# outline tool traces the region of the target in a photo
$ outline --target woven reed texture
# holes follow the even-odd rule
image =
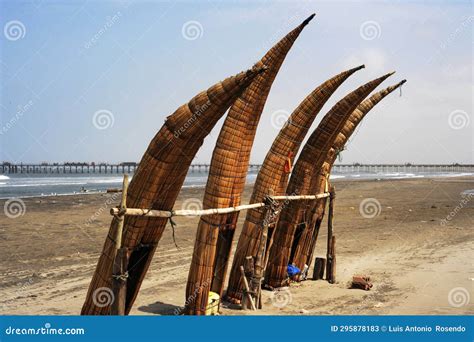
[[[294,167],[287,189],[287,193],[293,193],[301,190],[301,184],[305,183],[305,176],[306,170],[312,170],[309,191],[313,194],[317,189],[317,175],[326,158],[327,154],[338,134],[350,115],[369,93],[393,73],[390,73],[365,84],[350,93],[332,107],[309,138],[302,151]],[[273,244],[270,251],[265,280],[266,284],[272,287],[282,287],[287,278],[286,268],[288,264],[294,235],[299,224],[309,221],[307,210],[308,204],[295,202],[283,208],[273,235]]]
[[[251,150],[260,116],[274,80],[288,52],[303,29],[314,15],[312,15],[272,47],[256,65],[264,65],[267,69],[261,74],[254,81],[232,106],[221,130],[212,157],[209,174],[203,201],[203,208],[215,208],[235,206],[240,204],[246,178]],[[209,290],[222,295],[224,281],[231,249],[233,237],[239,212],[203,217],[199,221],[186,290],[186,314],[205,315]]]
[[[127,198],[128,207],[171,210],[187,173],[190,164],[205,138],[213,127],[235,100],[264,69],[254,68],[223,80],[197,95],[167,118],[164,124],[149,145],[129,186]],[[167,223],[166,219],[140,217],[126,217],[122,236],[123,246],[133,250],[129,263],[127,291],[126,313],[128,313],[135,299],[158,242]],[[111,280],[114,251],[114,233],[112,225],[109,231],[82,309],[82,314],[89,315],[110,314],[110,305],[100,307],[95,304],[97,295],[105,288],[111,288]]]
[[[315,118],[329,98],[346,79],[364,66],[364,65],[342,72],[321,84],[306,97],[292,113],[274,141],[267,155],[257,176],[251,197],[250,203],[261,202],[271,188],[276,196],[285,193],[289,171],[284,169],[288,162],[292,163],[299,149],[302,142]],[[242,297],[243,286],[240,268],[247,256],[256,256],[261,234],[261,228],[265,213],[265,208],[248,210],[237,246],[231,270],[226,296],[234,302],[238,302]],[[271,236],[273,227],[269,225],[269,236]]]
[[[319,190],[323,192],[325,185],[325,180],[329,178],[330,172],[337,158],[338,151],[342,151],[348,140],[367,113],[385,97],[404,84],[406,81],[404,80],[396,84],[388,87],[372,95],[361,103],[352,113],[344,125],[343,129],[339,133],[327,155],[326,159],[318,175],[316,181],[319,185]],[[310,215],[311,219],[300,236],[296,233],[294,239],[299,242],[293,245],[290,262],[294,264],[301,269],[306,265],[311,266],[312,258],[321,222],[323,220],[326,201],[318,200],[313,206]],[[297,276],[294,280],[300,280]]]

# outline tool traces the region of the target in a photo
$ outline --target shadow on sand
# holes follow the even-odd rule
[[[150,304],[146,306],[142,306],[137,309],[140,311],[158,315],[178,315],[182,314],[183,310],[183,307],[178,306],[157,301],[157,302]]]

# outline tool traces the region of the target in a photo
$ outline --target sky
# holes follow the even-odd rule
[[[320,112],[310,132],[337,101],[354,89],[372,79],[394,70],[396,74],[384,82],[378,90],[407,78],[407,83],[376,106],[363,121],[342,153],[342,163],[474,163],[473,72],[472,37],[473,14],[471,1],[300,1],[282,2],[260,1],[42,1],[0,0],[0,141],[0,161],[21,162],[43,162],[85,161],[106,162],[139,161],[150,141],[163,124],[166,117],[199,92],[227,77],[249,68],[283,36],[315,11],[316,16],[301,34],[291,49],[274,82],[260,121],[251,157],[251,163],[261,163],[282,125],[282,121],[318,85],[341,71],[362,64],[367,67],[349,78],[333,95]],[[209,163],[223,120],[215,127],[196,156],[194,163]]]

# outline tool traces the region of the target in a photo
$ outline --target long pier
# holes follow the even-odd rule
[[[0,174],[85,174],[89,173],[110,174],[116,174],[131,173],[135,172],[138,167],[138,163],[132,162],[127,162],[115,164],[99,163],[66,163],[16,164],[5,162],[0,165]],[[416,173],[421,172],[474,172],[474,165],[468,164],[362,164],[357,163],[353,164],[336,164],[332,171],[336,173],[359,172],[412,172]],[[210,164],[192,164],[190,167],[190,172],[209,172]],[[258,171],[262,164],[249,164],[249,171]]]

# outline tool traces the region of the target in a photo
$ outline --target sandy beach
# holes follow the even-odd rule
[[[474,198],[463,201],[462,192],[474,188],[474,177],[429,179],[354,181],[335,180],[334,184],[337,190],[334,227],[338,239],[336,284],[310,280],[292,285],[277,302],[272,291],[263,291],[263,310],[256,313],[269,315],[396,314],[474,314],[474,305],[468,301],[472,294],[474,271],[473,262],[474,256]],[[15,218],[0,215],[0,238],[4,247],[0,249],[0,314],[55,315],[71,315],[79,313],[111,219],[108,209],[118,203],[120,196],[116,194],[75,195],[24,199],[26,210],[23,216]],[[198,218],[176,218],[176,241],[179,248],[174,247],[170,225],[166,230],[132,312],[135,315],[165,315],[178,313],[184,302],[186,282]],[[348,284],[353,274],[368,274],[375,286],[369,291],[348,288]],[[201,200],[203,188],[189,188],[182,191],[174,208],[181,208],[184,201],[191,199]],[[374,218],[363,217],[359,207],[366,198],[381,204]],[[326,252],[326,227],[324,221],[314,256],[323,256]],[[223,303],[220,314],[229,315],[252,314]],[[251,189],[247,186],[244,197],[247,204]]]

